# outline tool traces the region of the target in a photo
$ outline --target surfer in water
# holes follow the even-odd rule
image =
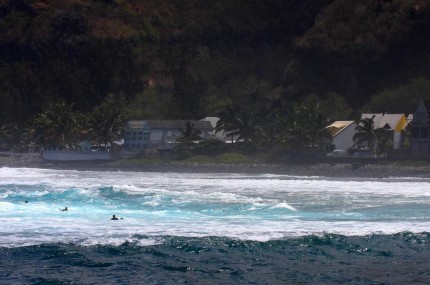
[[[63,208],[65,209],[58,209],[61,211],[68,211],[68,207]]]
[[[120,218],[116,217],[116,215],[113,215],[111,219],[111,220],[115,220],[124,219],[122,217]]]

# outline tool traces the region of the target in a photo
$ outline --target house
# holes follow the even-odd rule
[[[207,121],[177,120],[129,120],[126,124],[124,128],[125,135],[123,148],[127,151],[141,151],[147,149],[154,149],[161,150],[172,149],[177,145],[176,140],[182,136],[181,130],[185,129],[188,122],[192,124],[194,128],[200,131],[200,136],[204,139],[208,138],[213,130],[211,123]]]
[[[213,129],[214,130],[209,133],[209,135],[223,141],[227,143],[232,143],[236,142],[239,136],[239,135],[228,136],[227,137],[223,131],[216,132],[216,128],[215,130],[217,124],[220,119],[219,117],[206,117],[200,120],[201,121],[206,121],[210,122]]]
[[[354,143],[353,139],[352,139],[355,133],[356,123],[353,121],[336,121],[330,125],[326,127],[331,137],[331,142],[324,145],[324,150],[327,152],[335,150],[342,150],[346,155],[347,150],[353,147]]]
[[[393,148],[396,149],[401,149],[404,141],[404,131],[409,124],[408,119],[410,116],[407,117],[403,114],[386,114],[378,113],[380,114],[362,113],[361,119],[373,119],[374,125],[374,129],[383,128],[392,132]],[[327,152],[335,150],[346,150],[353,148],[355,144],[352,137],[355,136],[357,124],[353,121],[337,121],[326,127],[328,130],[331,137],[331,143],[325,143],[324,150]]]
[[[370,113],[362,113],[360,120],[367,119],[372,119],[373,117],[374,129],[380,128],[381,122],[383,118],[384,114],[380,113],[374,113],[376,114]]]
[[[412,123],[411,144],[411,151],[415,153],[426,154],[430,154],[430,136],[429,132],[430,126],[430,100],[421,100],[418,105],[413,117]]]
[[[402,148],[403,140],[404,140],[402,131],[404,131],[408,125],[408,121],[406,116],[403,114],[384,114],[382,121],[380,123],[380,127],[387,129],[393,132],[393,149],[400,149]]]
[[[201,121],[206,121],[210,123],[212,127],[212,131],[209,134],[210,136],[215,137],[222,140],[223,138],[222,134],[216,132],[216,126],[218,122],[221,119],[218,117],[206,117],[200,120]]]
[[[405,130],[408,125],[408,118],[403,114],[387,114],[389,113],[381,114],[383,113],[376,114],[362,113],[361,119],[369,118],[373,118],[374,125],[374,129],[383,128],[393,133],[393,149],[401,149],[404,139],[403,135],[403,131]]]
[[[126,122],[124,129],[124,140],[123,149],[126,151],[136,151],[144,148],[149,146],[150,138],[150,134],[149,130],[144,130],[145,122],[147,121],[137,120],[130,120]],[[145,131],[145,136],[144,134]]]

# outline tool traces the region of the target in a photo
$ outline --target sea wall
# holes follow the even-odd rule
[[[43,160],[56,161],[80,161],[103,160],[109,160],[114,159],[110,152],[102,151],[90,151],[92,152],[84,151],[53,151],[45,150],[41,152],[41,156]]]

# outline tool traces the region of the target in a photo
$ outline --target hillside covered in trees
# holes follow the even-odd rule
[[[376,112],[413,112],[418,98],[430,98],[430,0],[262,0],[68,0],[1,0],[0,5],[0,100],[1,104],[0,125],[11,124],[24,128],[34,124],[52,102],[63,102],[76,111],[84,113],[102,113],[101,106],[117,106],[125,119],[199,119],[205,116],[225,116],[237,110],[259,110],[255,103],[263,98],[271,107],[299,103],[310,96],[320,98],[332,115],[344,120],[352,116],[352,109]]]

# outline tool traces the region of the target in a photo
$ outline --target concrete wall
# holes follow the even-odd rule
[[[42,159],[46,160],[57,161],[80,161],[103,160],[108,160],[113,159],[112,153],[104,151],[94,152],[71,151],[53,151],[45,150],[41,152]]]

